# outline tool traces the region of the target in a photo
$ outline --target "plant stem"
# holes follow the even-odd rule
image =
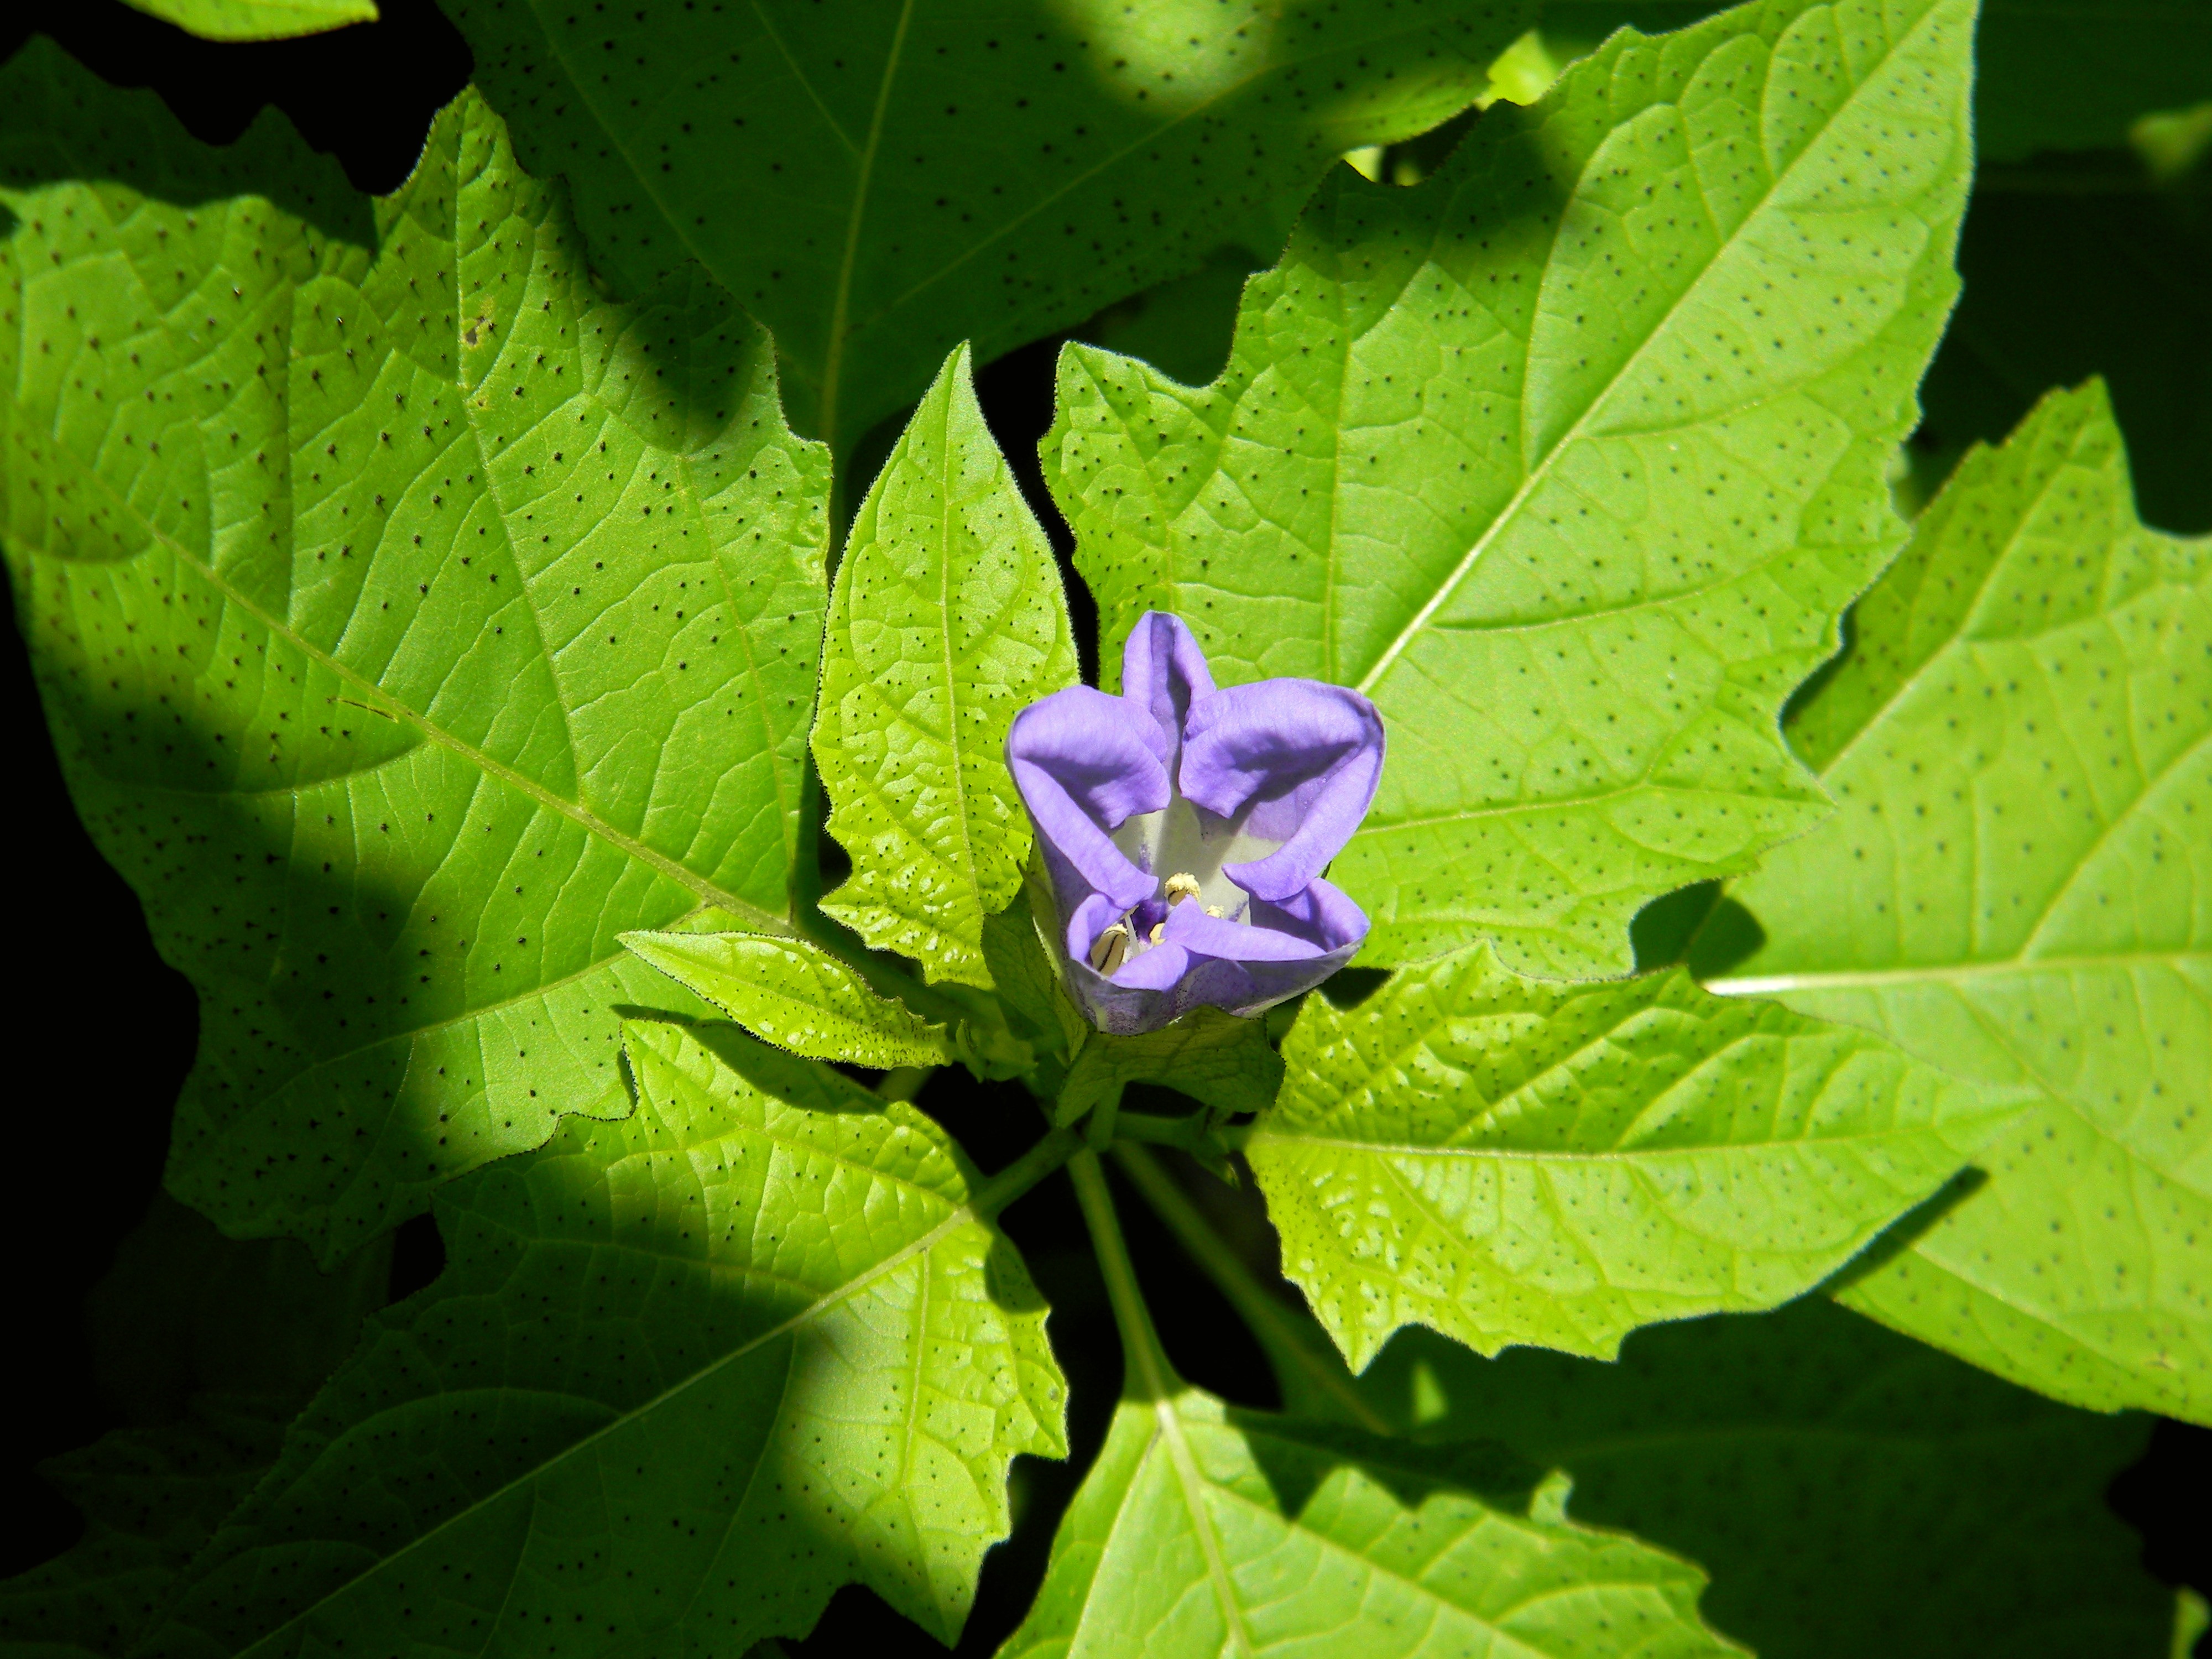
[[[1151,1153],[1124,1140],[1115,1148],[1115,1158],[1149,1205],[1243,1319],[1285,1383],[1302,1376],[1351,1419],[1373,1433],[1391,1434],[1391,1425],[1359,1393],[1334,1353],[1322,1352],[1291,1311],[1262,1284]]]
[[[1073,1129],[1059,1129],[1046,1135],[1019,1158],[976,1188],[969,1206],[977,1216],[989,1218],[1006,1207],[1077,1154],[1084,1146],[1080,1134]]]
[[[1179,1391],[1180,1384],[1154,1329],[1122,1237],[1104,1174],[1097,1152],[1085,1149],[1067,1160],[1069,1171],[1105,1283],[1125,1353],[1127,1370],[1124,1395],[1133,1399],[1165,1402]]]

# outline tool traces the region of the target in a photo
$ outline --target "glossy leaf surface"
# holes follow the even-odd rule
[[[805,941],[744,934],[635,933],[623,936],[629,949],[762,1039],[802,1056],[881,1068],[945,1064],[955,1057],[943,1026],[930,1024],[896,1003],[878,996],[857,970],[825,950]]]
[[[839,1583],[857,1580],[949,1643],[963,1623],[983,1551],[1006,1531],[1006,1469],[1016,1453],[1062,1455],[1063,1383],[1043,1340],[1044,1310],[1012,1248],[979,1213],[975,1174],[933,1122],[827,1070],[752,1043],[732,1028],[626,1027],[640,1102],[628,1122],[570,1124],[541,1152],[501,1162],[442,1193],[438,1214],[451,1265],[432,1288],[389,1312],[289,1437],[283,1462],[203,1558],[152,1651],[208,1654],[374,1639],[388,1654],[422,1656],[559,1634],[564,1654],[606,1654],[685,1643],[735,1653],[767,1635],[804,1633]]]
[[[863,502],[838,567],[823,650],[821,709],[812,746],[831,805],[829,829],[852,857],[853,873],[822,905],[872,945],[920,961],[928,976],[988,988],[993,983],[981,946],[984,918],[1005,907],[1019,890],[1030,841],[1028,819],[1003,755],[1007,729],[1021,708],[1077,679],[1077,659],[1058,570],[1044,533],[1028,509],[976,404],[966,349],[949,358]]]
[[[1000,1650],[1000,1659],[1096,1659],[1139,1653],[1162,1659],[1340,1653],[1384,1659],[1441,1659],[1462,1654],[1706,1656],[1739,1653],[1702,1625],[1696,1607],[1704,1577],[1695,1568],[1628,1537],[1591,1531],[1565,1520],[1560,1485],[1534,1491],[1530,1476],[1489,1450],[1414,1446],[1237,1411],[1194,1389],[1159,1401],[1124,1401],[1097,1460],[1061,1523],[1045,1582],[1027,1621]]]
[[[1613,1365],[1522,1350],[1487,1361],[1424,1331],[1397,1337],[1357,1386],[1401,1429],[1424,1439],[1492,1438],[1574,1480],[1571,1511],[1583,1523],[1621,1529],[1698,1561],[1712,1577],[1702,1607],[1711,1624],[1767,1659],[1951,1659],[1960,1653],[1999,1652],[2027,1659],[2164,1659],[2173,1596],[2140,1565],[2141,1540],[2103,1503],[2106,1487],[2142,1452],[2149,1426],[2138,1418],[2106,1418],[2052,1404],[1814,1297],[1764,1317],[1708,1319],[1636,1332]]]
[[[1474,99],[1490,58],[1527,24],[1525,0],[1409,0],[1379,9],[1242,0],[952,4],[945,0],[850,0],[836,7],[638,8],[599,11],[514,0],[466,0],[454,9],[489,99],[516,125],[532,168],[570,178],[598,259],[633,289],[696,258],[775,334],[795,424],[845,453],[868,427],[921,396],[946,354],[965,339],[982,361],[1085,318],[1104,303],[1196,267],[1224,242],[1273,249],[1314,180],[1346,149],[1422,131]]]
[[[1832,649],[1838,614],[1903,539],[1881,481],[1956,288],[1950,259],[1969,173],[1970,3],[1916,0],[1893,8],[1750,5],[1662,40],[1620,36],[1567,73],[1538,107],[1489,110],[1437,176],[1413,190],[1370,185],[1340,169],[1311,205],[1281,264],[1247,285],[1230,368],[1200,392],[1091,348],[1066,351],[1045,467],[1103,615],[1106,662],[1146,608],[1173,610],[1192,625],[1224,683],[1299,674],[1356,686],[1373,697],[1389,729],[1390,757],[1374,809],[1330,873],[1375,919],[1365,960],[1401,963],[1490,936],[1516,968],[1571,976],[1626,971],[1633,911],[1668,889],[1749,866],[1761,850],[1812,825],[1826,805],[1774,729],[1789,690]]]
[[[1283,1242],[1283,1266],[1357,1371],[1401,1325],[1422,1323],[1486,1353],[1517,1343],[1607,1358],[1636,1325],[1711,1312],[1767,1308],[1804,1292],[1849,1260],[1891,1220],[1935,1190],[2026,1097],[1958,1082],[1854,1027],[1827,1025],[1779,1006],[1708,996],[1680,971],[1620,982],[1570,987],[1516,978],[1479,947],[1398,975],[1350,1011],[1310,997],[1283,1047],[1288,1079],[1277,1106],[1255,1125],[1245,1148]]]
[[[1905,1049],[1962,1075],[2040,1091],[2046,1101],[1977,1159],[1988,1181],[1841,1294],[1854,1307],[2027,1386],[2100,1410],[2131,1404],[2212,1422],[2212,544],[2146,532],[2133,514],[2124,451],[2100,386],[2051,396],[2003,448],[1974,453],[1921,520],[1911,549],[1859,608],[1855,649],[1792,726],[1792,738],[1839,801],[1838,817],[1733,890],[1765,930],[1764,946],[1715,984],[1885,1033]]]
[[[498,123],[471,94],[440,116],[414,179],[393,198],[369,203],[268,118],[231,152],[196,146],[149,94],[112,93],[36,41],[2,70],[11,179],[133,179],[10,185],[0,270],[0,378],[8,386],[0,516],[19,617],[71,793],[97,844],[142,895],[158,947],[200,992],[201,1053],[178,1108],[171,1186],[234,1231],[296,1233],[331,1256],[415,1212],[455,1173],[544,1140],[559,1111],[623,1112],[612,1003],[667,999],[667,983],[623,951],[617,935],[715,912],[771,928],[786,908],[823,589],[827,457],[783,428],[764,337],[695,272],[647,306],[614,306],[594,289],[558,194],[519,172]]]

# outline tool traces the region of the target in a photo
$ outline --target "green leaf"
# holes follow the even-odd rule
[[[2140,1565],[2142,1541],[2102,1501],[2108,1484],[2142,1453],[2150,1425],[2140,1418],[2106,1418],[2056,1406],[1813,1297],[1763,1317],[1711,1319],[1636,1332],[1614,1365],[1522,1350],[1486,1361],[1425,1331],[1401,1334],[1357,1385],[1395,1423],[1424,1438],[1491,1438],[1573,1478],[1572,1514],[1586,1524],[1624,1530],[1700,1563],[1712,1577],[1702,1609],[1713,1625],[1769,1659],[1949,1659],[1966,1652],[2027,1659],[2162,1659],[2172,1598]]]
[[[827,628],[814,752],[831,805],[828,828],[851,855],[854,873],[821,906],[872,946],[918,960],[929,978],[991,988],[982,947],[983,921],[1015,896],[1030,843],[1028,820],[1002,752],[1012,718],[1030,703],[1077,680],[1077,658],[1057,568],[1044,533],[1029,511],[976,404],[966,348],[948,359],[864,500],[838,568]]]
[[[918,1111],[720,1027],[626,1026],[639,1105],[623,1123],[569,1122],[547,1149],[495,1164],[441,1193],[437,1212],[450,1266],[432,1288],[380,1318],[372,1339],[290,1434],[281,1464],[203,1557],[155,1650],[204,1654],[370,1640],[396,1659],[545,1640],[549,1624],[570,1657],[675,1647],[736,1654],[763,1636],[805,1633],[837,1585],[858,1581],[950,1644],[964,1619],[983,1552],[1008,1529],[1006,1472],[1015,1454],[1063,1455],[1063,1382],[1043,1339],[1044,1309],[1012,1248],[985,1218],[1040,1169],[983,1188],[947,1136]]]
[[[900,1003],[879,997],[855,968],[820,947],[804,941],[736,934],[638,933],[623,935],[626,947],[757,1036],[798,1055],[882,1068],[946,1064],[956,1057],[943,1026],[922,1020]]]
[[[1077,1051],[1093,1030],[1062,988],[1054,949],[1043,931],[1054,909],[1041,860],[1033,855],[1024,870],[1022,891],[1013,902],[985,920],[981,945],[999,1004],[1013,1027],[1036,1051],[1062,1061]]]
[[[1538,1487],[1509,1460],[1468,1448],[1424,1448],[1224,1407],[1213,1397],[1188,1389],[1160,1401],[1126,1400],[1118,1408],[1105,1445],[1060,1526],[1044,1584],[1025,1623],[1000,1650],[1000,1659],[1042,1659],[1142,1653],[1160,1659],[1304,1654],[1720,1655],[1738,1652],[1705,1627],[1696,1611],[1704,1574],[1631,1538],[1594,1531],[1565,1521],[1562,1482]]]
[[[1480,947],[1395,975],[1354,1010],[1310,997],[1283,1048],[1289,1082],[1245,1147],[1282,1239],[1285,1271],[1358,1371],[1401,1325],[1423,1323],[1484,1352],[1522,1343],[1607,1358],[1630,1328],[1656,1321],[1773,1306],[1813,1287],[1958,1168],[1970,1148],[2014,1116],[2025,1093],[1961,1084],[1858,1030],[1703,994],[1681,971],[1600,985],[1565,986],[1515,978]]]
[[[374,0],[125,0],[134,9],[159,18],[203,39],[232,42],[278,40],[318,33],[354,23],[378,21],[379,13]]]
[[[1960,1075],[2037,1089],[2046,1102],[1987,1149],[1985,1184],[1840,1293],[1851,1306],[2016,1382],[2097,1410],[2132,1405],[2212,1422],[2212,541],[2180,541],[2143,530],[2130,505],[2125,456],[2100,386],[2051,395],[2005,447],[1974,452],[1921,520],[1908,551],[1859,607],[1856,647],[1793,725],[1791,737],[1841,803],[1840,815],[1734,890],[1765,931],[1765,944],[1714,988],[1778,997],[1806,1012],[1862,1025]]]
[[[1317,3],[1166,0],[1133,9],[1116,0],[977,7],[940,0],[876,1],[812,11],[705,7],[570,10],[467,0],[454,9],[489,98],[516,126],[531,166],[570,177],[597,263],[635,288],[696,257],[775,333],[795,424],[846,453],[866,428],[920,397],[946,354],[967,339],[982,361],[1081,320],[1106,303],[1197,267],[1214,247],[1242,242],[1272,251],[1316,179],[1346,149],[1423,131],[1470,102],[1485,85],[1483,64],[1527,22],[1528,0],[1409,0],[1379,12]]]
[[[100,1395],[127,1423],[90,1446],[46,1462],[39,1472],[83,1514],[83,1535],[63,1555],[0,1583],[0,1652],[45,1659],[125,1659],[152,1622],[188,1564],[276,1461],[285,1426],[359,1340],[363,1317],[386,1304],[392,1255],[389,1237],[370,1243],[330,1277],[319,1273],[306,1249],[292,1240],[230,1241],[203,1218],[158,1192],[147,1217],[118,1247],[116,1264],[88,1297],[86,1320]]]
[[[300,1403],[263,1397],[203,1396],[185,1419],[112,1431],[90,1447],[46,1462],[40,1473],[82,1513],[86,1528],[77,1544],[56,1559],[0,1583],[0,1651],[19,1659],[124,1659],[131,1654],[185,1568],[275,1461],[286,1420]]]
[[[1835,645],[1837,616],[1902,540],[1884,471],[1915,420],[1912,391],[1957,288],[1949,264],[1969,170],[1970,0],[1918,0],[1884,9],[1751,5],[1660,41],[1618,35],[1532,109],[1493,106],[1435,179],[1406,190],[1332,174],[1279,267],[1248,284],[1230,368],[1200,392],[1094,349],[1067,348],[1044,463],[1112,647],[1148,607],[1183,616],[1225,683],[1298,674],[1356,686],[1376,699],[1392,745],[1376,805],[1330,873],[1374,918],[1366,960],[1402,963],[1491,936],[1514,966],[1569,977],[1626,971],[1633,912],[1662,890],[1747,866],[1827,810],[1775,729],[1788,693]]]
[[[1164,1085],[1206,1105],[1221,1117],[1262,1111],[1273,1103],[1284,1078],[1284,1061],[1268,1044],[1264,1024],[1258,1019],[1239,1018],[1215,1007],[1200,1006],[1165,1027],[1132,1036],[1091,1031],[1075,1058],[1053,1111],[1056,1123],[1070,1123],[1136,1082]]]
[[[2088,149],[2120,144],[2137,116],[2212,99],[2212,6],[2204,0],[2127,0],[2127,3],[2081,4],[2073,0],[1983,0],[1977,40],[1976,141],[1983,159],[2012,162],[2044,151]],[[1587,51],[1623,23],[1650,32],[1682,27],[1719,9],[1713,0],[1542,0],[1541,19],[1546,41],[1571,54]]]
[[[231,153],[195,145],[150,94],[112,92],[38,40],[0,71],[9,231],[0,248],[0,374],[6,385],[0,519],[21,622],[70,790],[98,846],[141,894],[159,950],[200,992],[201,1056],[179,1101],[170,1186],[233,1233],[295,1233],[331,1258],[423,1206],[435,1185],[487,1160],[543,1142],[561,1111],[623,1112],[612,1004],[670,1001],[667,983],[621,949],[621,933],[703,921],[779,928],[793,856],[825,577],[827,457],[783,428],[764,337],[696,272],[638,307],[611,304],[594,289],[558,194],[519,172],[498,122],[469,94],[438,118],[415,176],[397,197],[369,204],[269,117]]]

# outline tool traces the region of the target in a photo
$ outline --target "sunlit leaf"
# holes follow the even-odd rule
[[[1839,816],[1732,890],[1765,931],[1764,945],[1713,988],[1780,998],[1797,1009],[1883,1032],[1908,1051],[1965,1076],[2033,1087],[2047,1099],[1976,1158],[1988,1181],[1840,1294],[1852,1306],[2019,1382],[2099,1410],[2133,1405],[2212,1422],[2212,541],[2181,541],[2143,529],[2130,502],[2125,456],[2100,386],[2051,396],[2003,448],[1975,452],[1920,520],[1911,548],[1858,609],[1856,647],[1790,731],[1839,803]]]
[[[1003,754],[1012,717],[1030,703],[1075,681],[1078,664],[1058,570],[1044,533],[1029,511],[976,404],[966,349],[949,358],[865,499],[839,565],[828,624],[814,751],[831,805],[829,829],[851,855],[854,873],[822,905],[872,945],[920,961],[928,977],[991,986],[981,944],[985,917],[1005,908],[1020,888],[1030,839],[1027,817]]]
[[[668,1005],[669,983],[623,951],[618,934],[713,915],[772,930],[787,907],[823,605],[827,456],[781,426],[770,355],[759,331],[695,271],[647,305],[614,306],[594,288],[557,193],[519,172],[497,121],[469,94],[439,118],[413,179],[389,200],[361,198],[269,117],[232,152],[197,146],[149,93],[115,93],[36,40],[0,72],[9,230],[0,253],[0,376],[7,386],[0,517],[19,617],[70,792],[96,843],[141,894],[158,947],[200,992],[200,1056],[178,1108],[171,1186],[233,1231],[296,1233],[331,1256],[423,1206],[435,1185],[488,1159],[543,1142],[560,1111],[623,1112],[613,1004]]]
[[[353,23],[377,21],[379,13],[374,0],[125,0],[127,4],[206,40],[236,42],[276,40],[321,33]]]
[[[1967,0],[1917,0],[1887,7],[1749,5],[1662,40],[1618,35],[1532,108],[1492,107],[1437,175],[1414,189],[1370,185],[1340,169],[1310,207],[1281,264],[1247,285],[1230,367],[1200,392],[1092,348],[1064,352],[1045,471],[1078,536],[1077,561],[1100,602],[1107,660],[1142,611],[1171,609],[1191,623],[1224,681],[1300,674],[1356,686],[1376,700],[1391,747],[1376,806],[1330,873],[1375,919],[1366,960],[1401,963],[1489,936],[1516,968],[1573,976],[1626,970],[1629,917],[1661,891],[1735,870],[1819,819],[1826,805],[1775,731],[1784,699],[1834,644],[1838,615],[1903,539],[1884,482],[1894,446],[1916,423],[1912,392],[1957,289],[1950,262],[1966,184],[1972,6]]]
[[[1606,1358],[1636,1325],[1711,1312],[1769,1308],[1812,1288],[1957,1169],[1970,1147],[2014,1115],[2024,1090],[1991,1091],[1954,1080],[1856,1028],[1824,1024],[1779,1006],[1707,996],[1680,972],[1599,985],[1562,986],[1511,976],[1481,947],[1400,973],[1354,1009],[1310,997],[1283,1047],[1288,1081],[1245,1146],[1283,1243],[1283,1266],[1357,1370],[1404,1324],[1422,1323],[1486,1353],[1519,1343]]]

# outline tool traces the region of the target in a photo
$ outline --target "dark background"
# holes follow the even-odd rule
[[[6,712],[20,879],[9,905],[21,948],[11,1158],[18,1180],[1,1216],[0,1259],[18,1262],[12,1317],[15,1407],[0,1462],[0,1575],[17,1572],[69,1547],[80,1529],[75,1513],[37,1478],[36,1462],[94,1439],[120,1421],[96,1389],[81,1304],[155,1194],[166,1152],[171,1106],[192,1058],[198,1021],[191,988],[155,956],[136,896],[95,852],[76,817],[52,754],[12,610],[0,635],[0,709]],[[43,32],[112,84],[155,88],[196,137],[216,144],[234,140],[264,105],[280,109],[365,192],[389,193],[410,171],[433,114],[468,81],[471,58],[458,31],[426,0],[380,0],[384,21],[303,40],[238,46],[204,43],[110,0],[47,0],[0,24],[0,59]],[[1042,1571],[1053,1523],[1104,1430],[1120,1370],[1111,1320],[1064,1174],[1024,1198],[1004,1218],[1053,1307],[1051,1339],[1074,1386],[1070,1424],[1074,1455],[1063,1465],[1023,1458],[1015,1473],[1016,1537],[988,1557],[979,1601],[960,1652],[988,1654],[1018,1621]],[[1194,1382],[1241,1404],[1274,1404],[1273,1380],[1241,1322],[1136,1202],[1123,1207],[1133,1252],[1175,1364]],[[2112,1484],[2112,1506],[2145,1533],[2148,1570],[2212,1596],[2212,1431],[2161,1422],[2147,1457]],[[1061,556],[1090,678],[1096,614],[1066,559],[1070,539],[1038,477],[1036,445],[1050,424],[1054,338],[1022,349],[982,370],[978,390],[988,417]],[[1033,1139],[1034,1113],[1017,1085],[983,1085],[942,1072],[921,1099],[989,1168],[1010,1160]],[[848,1587],[799,1653],[941,1651],[864,1590]],[[428,1218],[417,1218],[399,1237],[392,1289],[404,1295],[434,1278],[443,1255]],[[72,1178],[88,1139],[99,1147],[97,1184]],[[1923,434],[1923,450],[1953,450],[1960,433]],[[2094,342],[2077,374],[2124,367],[2095,361]],[[1974,224],[1960,262],[1973,271]]]

